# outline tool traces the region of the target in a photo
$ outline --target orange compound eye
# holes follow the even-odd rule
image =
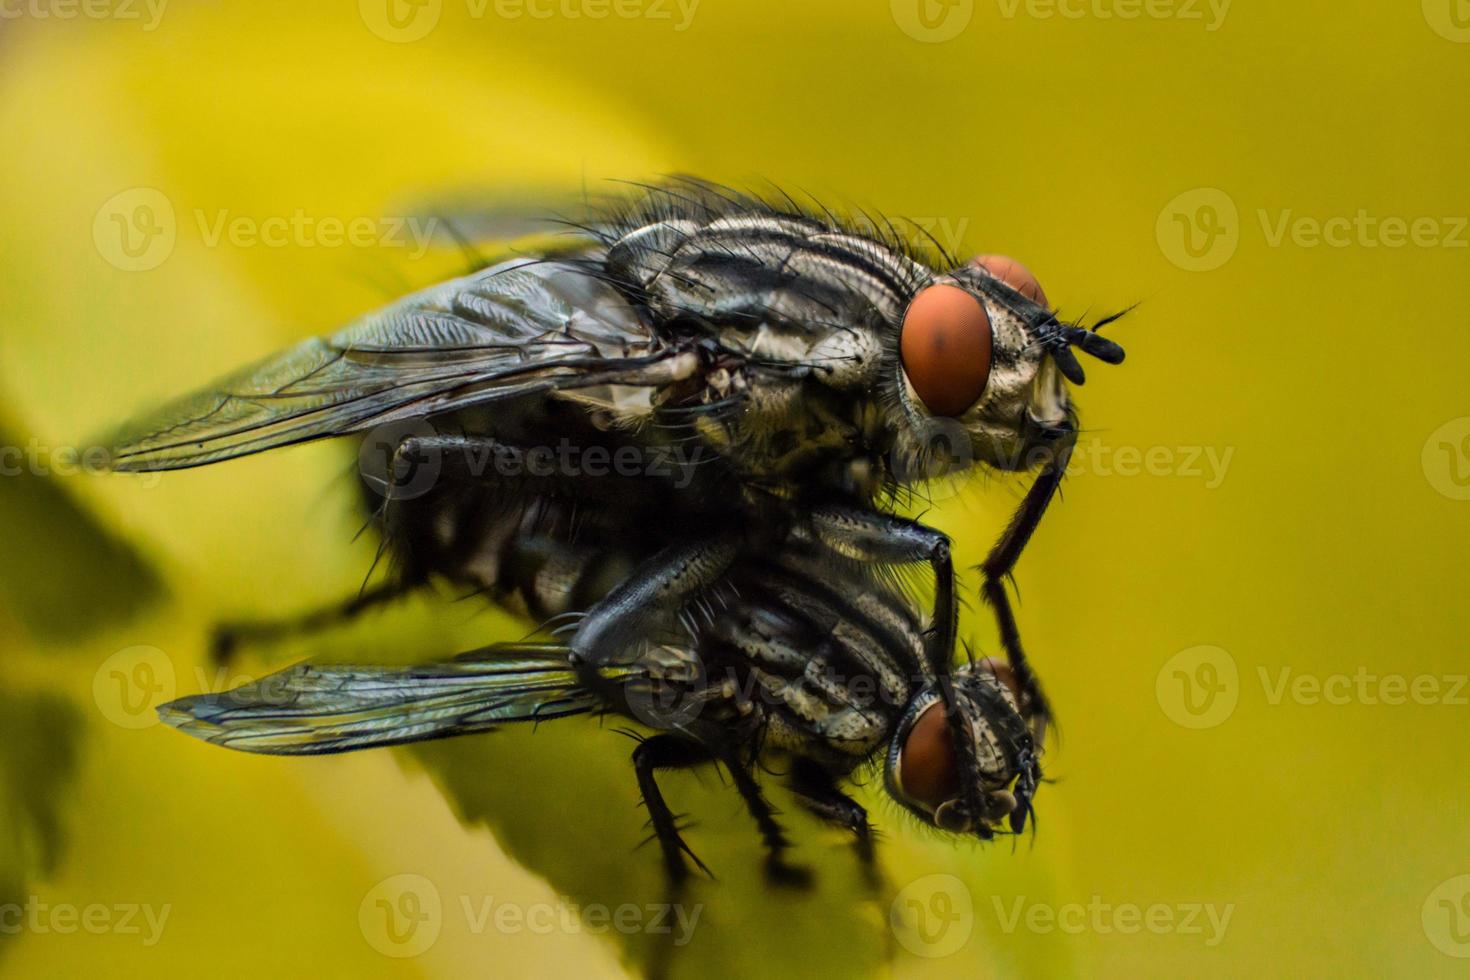
[[[971,264],[980,267],[1024,296],[1041,306],[1048,306],[1047,297],[1035,276],[1023,265],[1014,259],[1001,255],[985,255],[972,260]]]
[[[900,353],[904,370],[911,384],[928,410],[938,416],[957,417],[970,408],[983,394],[990,374],[992,357],[992,328],[986,309],[975,296],[956,286],[942,284],[925,287],[913,299],[905,315],[900,336]]]
[[[922,802],[933,809],[958,796],[959,791],[957,754],[942,704],[935,704],[924,711],[910,729],[900,753],[900,783],[903,793],[911,800]]]

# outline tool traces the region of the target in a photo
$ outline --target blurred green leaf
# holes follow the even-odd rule
[[[0,539],[6,542],[6,560],[0,563],[0,606],[38,638],[53,641],[72,640],[127,619],[159,595],[162,586],[155,572],[137,552],[93,518],[60,480],[36,473],[23,463],[27,441],[0,427],[0,445],[16,451],[7,455],[4,472],[0,472]]]
[[[57,867],[64,845],[63,805],[78,768],[82,715],[64,698],[50,694],[20,695],[0,693],[0,819],[0,904],[24,904],[34,877],[50,873]],[[10,935],[0,930],[0,952]]]

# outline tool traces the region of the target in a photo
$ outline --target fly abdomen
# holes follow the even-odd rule
[[[631,557],[614,549],[577,547],[542,536],[511,540],[503,560],[499,585],[503,603],[516,607],[515,599],[526,614],[539,621],[590,608],[629,574],[635,564]]]

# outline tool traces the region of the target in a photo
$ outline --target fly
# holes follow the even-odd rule
[[[1029,811],[1039,772],[1038,755],[1008,666],[994,661],[968,662],[943,679],[929,669],[921,614],[901,591],[817,546],[801,546],[773,556],[740,558],[698,587],[686,577],[660,613],[620,633],[614,654],[593,661],[577,654],[604,625],[589,616],[566,643],[502,644],[440,663],[406,667],[301,664],[229,692],[186,697],[159,708],[165,721],[205,741],[243,751],[282,755],[328,754],[483,732],[506,724],[594,713],[619,715],[655,732],[639,741],[631,759],[668,876],[677,885],[698,865],[658,787],[658,771],[716,763],[726,767],[765,845],[768,873],[784,883],[804,881],[806,870],[787,861],[788,840],[756,774],[784,770],[799,801],[816,816],[850,831],[863,862],[873,861],[872,836],[866,812],[840,785],[864,766],[881,765],[886,791],[905,808],[939,830],[990,837],[1013,813]],[[647,587],[648,579],[630,578],[607,598],[616,607]],[[949,697],[963,723],[964,741],[952,743],[942,704]],[[689,567],[708,561],[707,546],[684,547],[681,557]],[[968,809],[975,797],[985,804],[979,812]]]
[[[567,657],[589,681],[672,595],[719,581],[750,552],[813,543],[868,567],[928,565],[937,583],[922,655],[942,700],[951,743],[969,741],[954,668],[957,606],[949,538],[932,527],[891,514],[885,506],[937,469],[979,466],[1038,475],[983,565],[983,594],[993,610],[1020,706],[1040,742],[1050,708],[1024,651],[1004,584],[1060,485],[1078,431],[1067,385],[1085,380],[1076,351],[1116,365],[1124,351],[1093,329],[1060,320],[1023,266],[993,257],[967,264],[795,203],[765,201],[688,179],[650,189],[578,228],[563,250],[492,266],[415,294],[331,336],[306,341],[137,422],[111,441],[116,470],[186,468],[322,437],[367,432],[369,444],[386,436],[380,519],[390,553],[405,571],[394,584],[340,607],[346,614],[437,576],[521,597],[532,612],[546,595],[584,617]],[[702,455],[687,487],[655,478],[589,480],[530,465],[539,449],[565,440],[649,454],[694,445]],[[541,555],[523,555],[516,545],[538,537],[535,515],[570,501],[600,527],[612,553],[632,557],[593,583],[571,578]],[[946,817],[955,826],[983,827],[992,807],[969,780]],[[549,536],[554,550],[580,538],[575,516]],[[471,460],[504,460],[511,477],[490,479]],[[1008,815],[1014,830],[1024,826],[1025,807]],[[426,467],[434,475],[426,489],[412,486]]]

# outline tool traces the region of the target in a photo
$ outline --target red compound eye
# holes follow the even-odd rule
[[[982,268],[1037,304],[1048,307],[1047,297],[1035,276],[1023,265],[1014,259],[1004,255],[985,255],[972,260],[972,264]]]
[[[975,296],[956,286],[940,284],[924,288],[913,299],[903,321],[900,339],[900,352],[905,374],[929,412],[939,416],[957,417],[974,405],[984,392],[990,374],[993,342],[990,319],[983,305]]]
[[[900,753],[900,782],[903,793],[911,800],[922,802],[933,808],[958,797],[959,788],[957,755],[942,703],[925,709],[911,728]]]

